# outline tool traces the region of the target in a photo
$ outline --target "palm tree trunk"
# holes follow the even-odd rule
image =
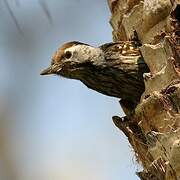
[[[143,180],[176,180],[180,179],[180,1],[178,0],[110,0],[108,1],[112,16],[110,22],[113,29],[113,42],[131,40],[129,39],[135,38],[142,43],[140,50],[142,55],[150,70],[150,73],[144,75],[145,87],[145,91],[142,96],[140,101],[133,114],[122,119],[122,118],[115,116],[113,120],[115,124],[128,138],[129,142],[134,150],[138,162],[143,166],[144,170],[136,174]]]

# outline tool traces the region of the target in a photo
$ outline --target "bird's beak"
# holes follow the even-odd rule
[[[41,71],[40,75],[45,75],[54,74],[52,66],[51,66],[47,68],[42,71]]]
[[[40,75],[44,75],[57,74],[57,71],[58,73],[61,69],[62,68],[58,67],[58,65],[51,65],[51,66],[43,70],[40,74]]]

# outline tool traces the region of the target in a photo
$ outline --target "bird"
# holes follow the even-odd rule
[[[140,52],[139,48],[134,41],[124,41],[112,42],[101,45],[97,47],[92,46],[88,44],[77,41],[71,41],[66,43],[65,43],[56,51],[52,57],[51,63],[49,67],[43,70],[40,74],[43,75],[59,75],[66,78],[79,80],[89,88],[106,95],[122,99],[124,103],[125,102],[129,102],[135,106],[139,103],[141,96],[145,89],[143,74],[149,72],[149,69],[142,56]]]

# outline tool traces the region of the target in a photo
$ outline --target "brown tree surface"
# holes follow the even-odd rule
[[[150,74],[146,74],[145,83],[145,91],[142,96],[140,102],[136,108],[134,114],[123,119],[117,116],[113,117],[113,121],[118,128],[122,130],[127,137],[135,153],[138,162],[143,166],[144,170],[136,174],[143,180],[173,180],[180,179],[180,97],[180,0],[110,0],[108,1],[112,16],[110,22],[113,28],[113,42],[130,40],[134,35],[134,31],[142,44],[140,48],[141,53],[150,70]]]

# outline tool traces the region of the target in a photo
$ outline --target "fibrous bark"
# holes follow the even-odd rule
[[[143,180],[173,180],[180,179],[180,1],[176,0],[109,0],[109,5],[112,15],[110,22],[113,28],[113,40],[116,42],[122,40],[131,40],[135,31],[142,45],[140,50],[143,57],[150,70],[150,73],[144,75],[145,89],[140,102],[136,108],[134,113],[129,116],[122,118],[115,116],[113,120],[116,126],[124,132],[133,148],[138,162],[142,164],[144,171],[136,173]]]

